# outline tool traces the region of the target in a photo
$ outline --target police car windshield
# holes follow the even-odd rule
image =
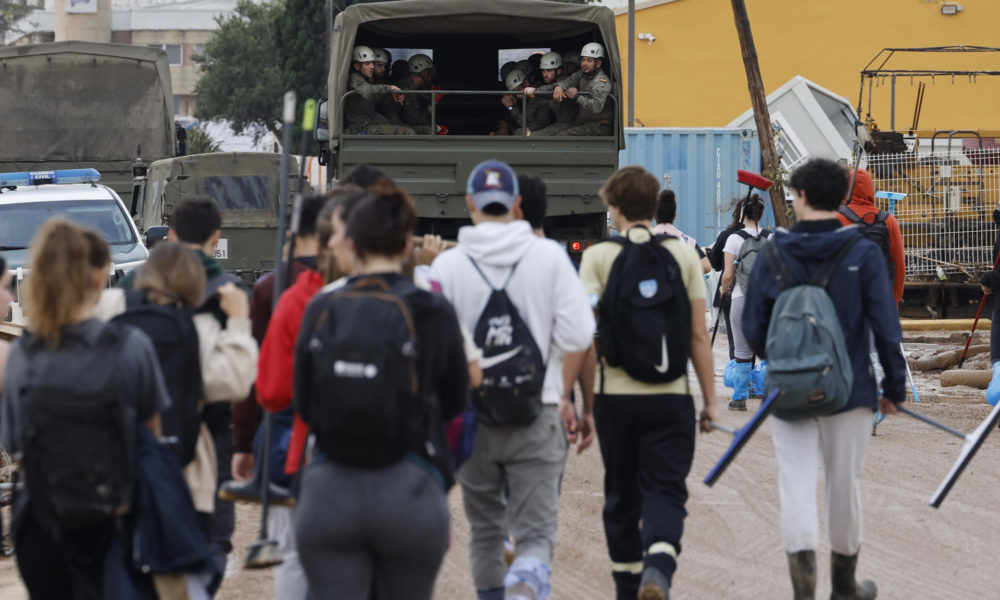
[[[53,216],[59,215],[98,231],[112,245],[136,244],[137,240],[126,215],[115,200],[89,200],[30,202],[0,205],[0,247],[10,250],[27,248],[36,232],[46,220]]]

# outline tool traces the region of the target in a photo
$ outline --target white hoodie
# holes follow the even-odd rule
[[[495,289],[503,286],[516,263],[517,267],[506,288],[507,294],[525,322],[548,365],[542,399],[544,404],[558,404],[563,392],[561,354],[586,350],[594,340],[595,320],[583,287],[565,251],[558,243],[535,236],[528,222],[519,220],[508,223],[490,222],[464,227],[459,231],[458,246],[439,255],[431,266],[430,279],[441,286],[443,295],[453,304],[460,323],[469,331],[473,332],[492,291],[469,259],[474,259]]]

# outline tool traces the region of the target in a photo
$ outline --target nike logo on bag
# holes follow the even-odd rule
[[[483,357],[480,361],[480,367],[484,370],[491,368],[502,363],[518,354],[522,350],[523,346],[519,346],[513,350],[489,357]]]
[[[666,373],[669,367],[669,363],[667,353],[667,346],[666,337],[664,334],[661,338],[662,342],[661,351],[661,364],[654,367],[657,372],[662,373]]]

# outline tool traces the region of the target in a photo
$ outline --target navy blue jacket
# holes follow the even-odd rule
[[[879,246],[865,237],[855,242],[834,273],[827,288],[843,330],[848,354],[851,358],[854,379],[851,396],[843,411],[860,407],[877,408],[878,390],[869,356],[869,345],[872,332],[879,359],[885,373],[884,395],[896,404],[905,400],[905,364],[900,345],[902,334],[890,276]],[[806,281],[817,271],[820,264],[838,250],[846,240],[858,233],[855,226],[843,227],[837,219],[799,222],[791,231],[779,230],[772,238],[782,252],[792,276],[801,281]],[[749,343],[758,356],[763,356],[773,307],[780,290],[766,255],[762,251],[755,262],[746,294],[742,326]]]

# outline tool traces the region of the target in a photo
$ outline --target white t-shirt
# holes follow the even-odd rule
[[[724,249],[724,253],[730,254],[738,259],[740,254],[740,250],[745,240],[738,232],[734,232],[727,239]],[[759,227],[744,227],[741,231],[755,237],[759,235],[763,228]],[[738,283],[734,283],[732,294],[732,298],[744,297],[744,292],[741,288]]]

